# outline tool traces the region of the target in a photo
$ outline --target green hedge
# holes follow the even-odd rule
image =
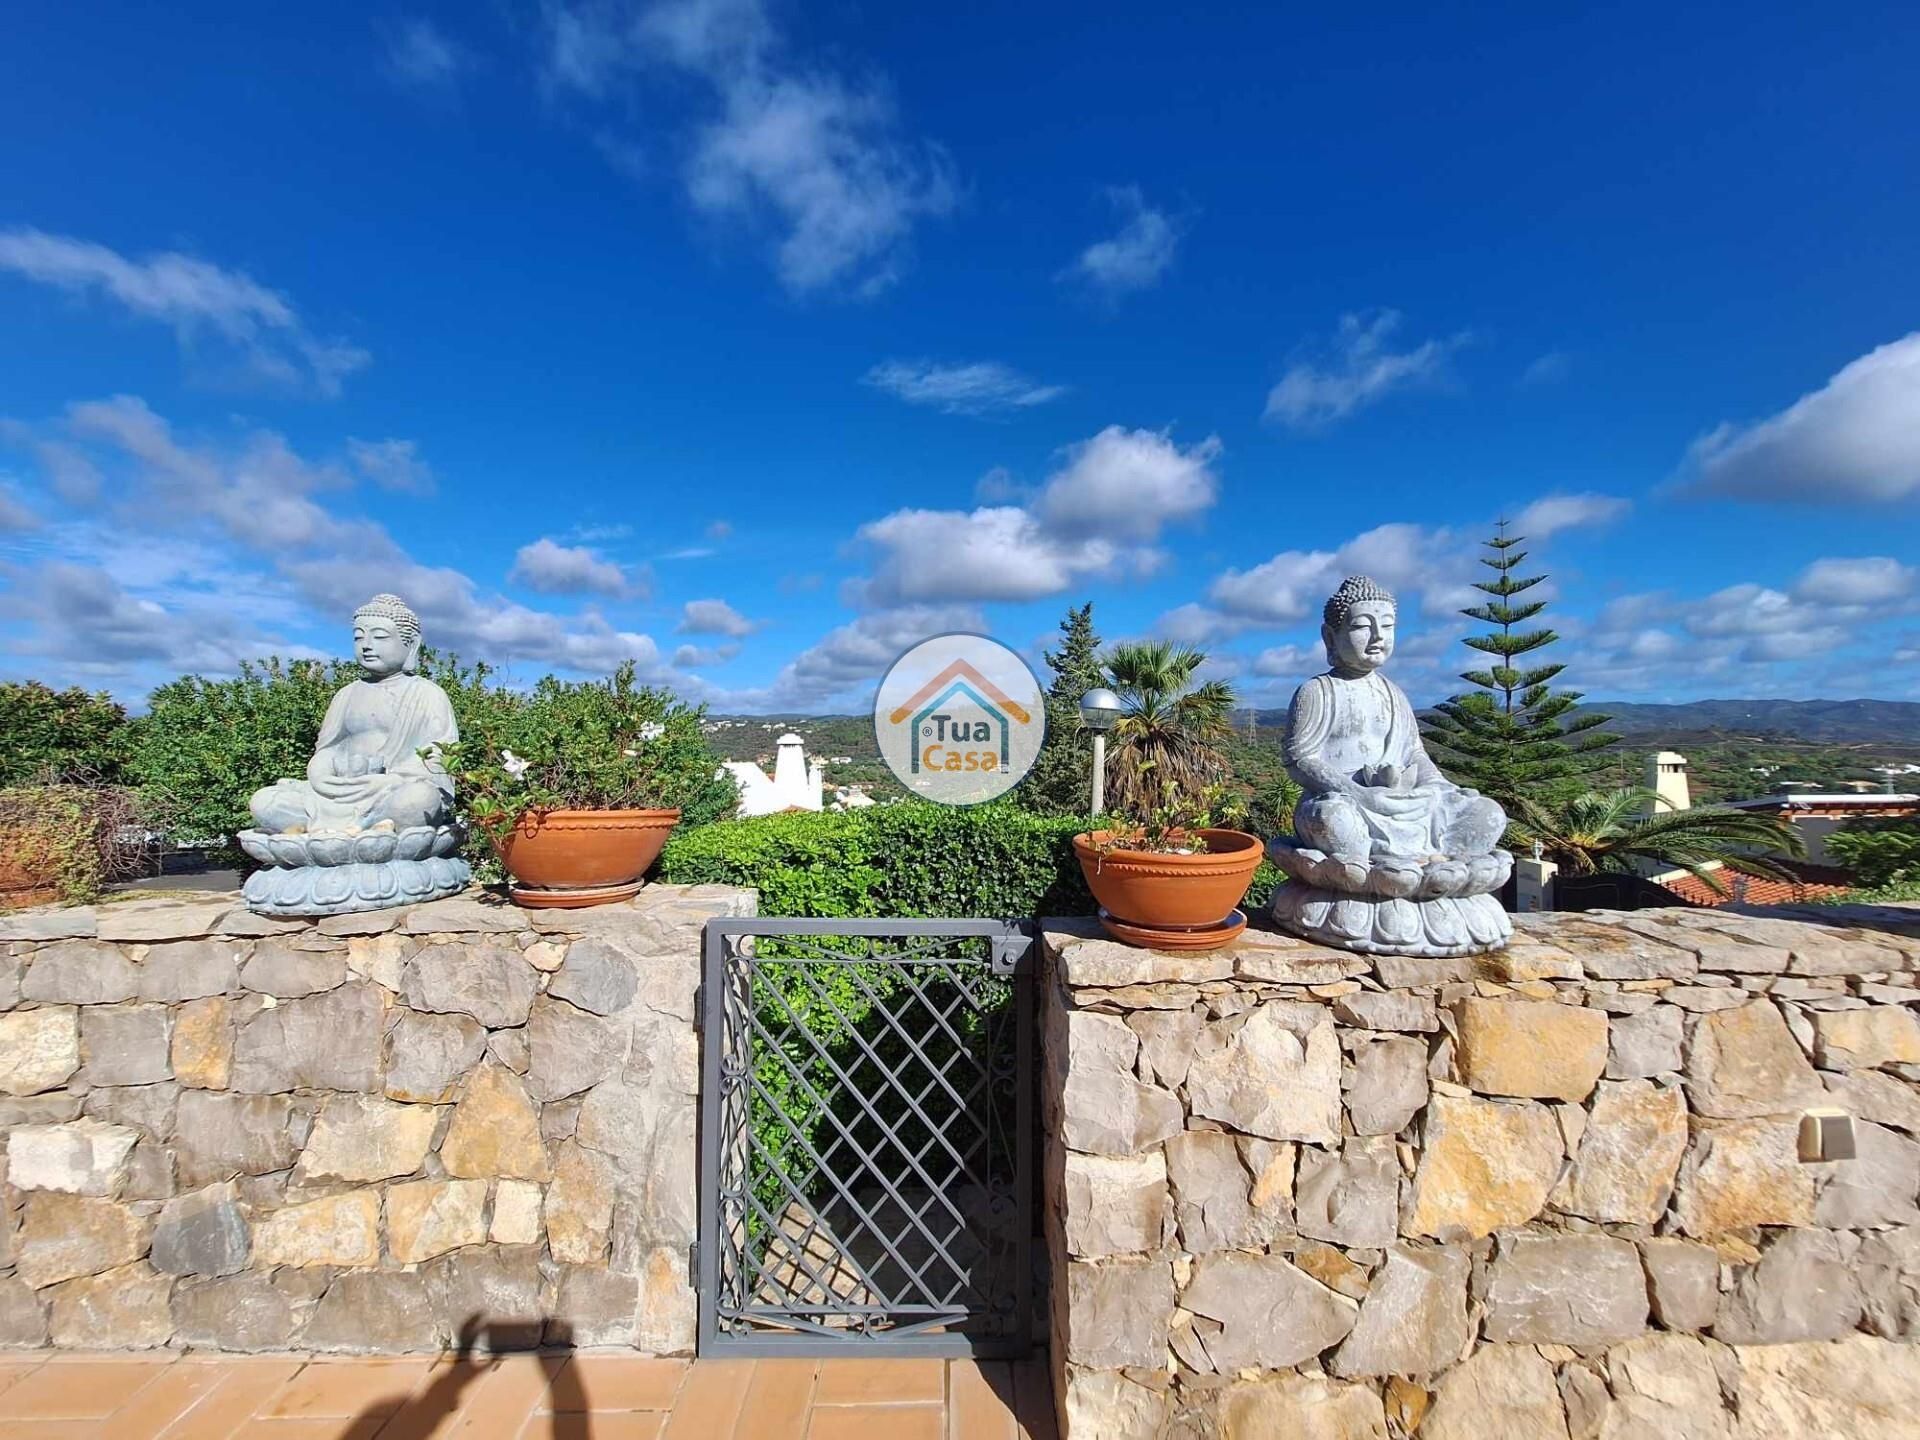
[[[1827,849],[1862,885],[1878,887],[1920,879],[1920,823],[1901,819],[1855,820],[1828,838]]]
[[[916,800],[852,811],[790,814],[724,822],[682,831],[670,841],[662,856],[658,878],[675,883],[722,883],[757,888],[762,915],[789,917],[883,916],[1016,918],[1093,913],[1095,907],[1072,848],[1072,837],[1089,826],[1084,818],[1039,816],[1005,803],[953,808]],[[1278,874],[1264,861],[1245,902],[1249,908],[1268,902]]]

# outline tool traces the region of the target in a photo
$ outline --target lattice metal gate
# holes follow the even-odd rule
[[[726,919],[707,923],[702,997],[703,1055],[700,1238],[696,1259],[702,1354],[767,1355],[861,1350],[906,1355],[1018,1355],[1028,1349],[1031,1327],[1033,1020],[1031,934],[1021,923],[990,920],[820,920]]]

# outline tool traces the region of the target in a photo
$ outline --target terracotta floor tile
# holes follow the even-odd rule
[[[1021,1440],[1058,1440],[1051,1371],[1045,1358],[1012,1362],[1016,1412]]]
[[[389,1359],[368,1357],[348,1360],[331,1360],[311,1362],[283,1387],[259,1413],[262,1419],[287,1418],[343,1418],[377,1414],[382,1418],[392,1415],[420,1385],[435,1362],[425,1359]]]
[[[350,1420],[337,1417],[316,1417],[312,1418],[261,1418],[250,1423],[243,1433],[251,1440],[374,1440],[386,1423],[385,1419],[378,1417]]]
[[[945,1362],[938,1359],[871,1358],[822,1360],[814,1400],[815,1406],[857,1404],[941,1403],[945,1397]]]
[[[702,1360],[691,1366],[663,1433],[673,1440],[711,1440],[731,1434],[743,1405],[754,1366],[752,1361]]]
[[[88,1419],[15,1420],[8,1417],[3,1431],[8,1440],[94,1440],[98,1429],[98,1421]]]
[[[517,1355],[503,1358],[489,1375],[468,1392],[454,1426],[444,1433],[462,1440],[511,1440],[520,1435],[529,1415],[546,1404],[553,1378],[572,1358],[564,1355],[541,1356]],[[390,1440],[390,1432],[383,1432],[381,1440]]]
[[[154,1440],[188,1413],[222,1384],[230,1372],[222,1366],[175,1364],[167,1367],[120,1409],[99,1424],[99,1440]]]
[[[602,1411],[665,1410],[671,1407],[692,1367],[684,1360],[598,1354],[577,1354],[564,1372],[557,1376],[551,1390],[551,1401],[541,1407],[564,1413]]]
[[[0,1396],[4,1394],[9,1387],[38,1368],[41,1361],[36,1357],[29,1359],[0,1360]]]
[[[768,1359],[757,1362],[749,1382],[744,1404],[732,1433],[739,1440],[778,1440],[783,1437],[804,1435],[806,1417],[811,1399],[818,1362],[810,1359]]]
[[[8,1388],[4,1396],[5,1414],[11,1419],[100,1419],[119,1409],[171,1364],[168,1359],[130,1358],[114,1360],[92,1359],[69,1361],[51,1360]]]
[[[1011,1366],[1003,1361],[955,1360],[949,1365],[949,1440],[1017,1440],[1018,1424],[1015,1415],[1015,1392]]]
[[[180,1362],[181,1367],[216,1369],[224,1376],[216,1388],[164,1432],[168,1440],[228,1440],[250,1425],[254,1415],[306,1363],[301,1358],[220,1357],[214,1360],[187,1358]]]
[[[426,1440],[453,1435],[478,1391],[494,1376],[500,1361],[491,1356],[478,1355],[463,1360],[448,1355],[437,1360],[418,1387],[390,1417],[385,1428],[379,1432],[382,1440]],[[503,1432],[509,1439],[517,1433],[519,1419],[524,1419],[524,1409],[510,1430]]]
[[[806,1440],[942,1440],[945,1418],[942,1409],[929,1405],[822,1406],[813,1410]]]
[[[668,1417],[662,1412],[645,1411],[641,1412],[604,1412],[553,1414],[536,1413],[528,1419],[520,1433],[520,1440],[657,1440]]]

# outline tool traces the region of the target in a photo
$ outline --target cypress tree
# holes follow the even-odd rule
[[[1106,683],[1098,661],[1100,642],[1091,620],[1092,604],[1070,607],[1059,628],[1063,637],[1058,649],[1045,652],[1045,661],[1054,674],[1046,698],[1047,734],[1033,769],[1015,790],[1017,802],[1041,814],[1084,815],[1089,809],[1092,762],[1091,736],[1080,720],[1079,701],[1087,691]]]
[[[1455,780],[1493,798],[1512,814],[1518,813],[1522,796],[1540,801],[1561,790],[1584,788],[1588,777],[1607,762],[1601,752],[1617,743],[1617,737],[1602,731],[1607,715],[1576,710],[1582,693],[1551,686],[1566,667],[1558,663],[1526,664],[1524,660],[1561,638],[1551,627],[1526,627],[1547,608],[1544,599],[1519,599],[1547,576],[1516,577],[1528,554],[1518,549],[1525,537],[1508,535],[1504,519],[1480,561],[1494,576],[1473,586],[1491,598],[1460,613],[1498,629],[1465,638],[1464,644],[1494,659],[1487,668],[1464,671],[1460,678],[1479,688],[1450,698],[1424,717],[1423,731],[1436,762]]]

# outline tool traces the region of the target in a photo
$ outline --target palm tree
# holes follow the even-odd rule
[[[1776,816],[1718,807],[1657,811],[1654,792],[1635,786],[1542,801],[1522,796],[1512,830],[1522,845],[1538,842],[1546,856],[1571,875],[1632,872],[1636,861],[1666,869],[1684,869],[1722,897],[1729,893],[1709,866],[1766,878],[1793,879],[1792,873],[1771,855],[1803,856],[1805,845],[1793,826]]]
[[[1104,667],[1126,710],[1112,731],[1114,743],[1108,762],[1108,794],[1113,810],[1134,818],[1144,818],[1170,788],[1196,801],[1207,786],[1224,778],[1228,767],[1221,747],[1231,733],[1231,712],[1237,700],[1231,687],[1218,679],[1195,683],[1196,673],[1208,658],[1203,651],[1165,641],[1126,642],[1111,649]]]

